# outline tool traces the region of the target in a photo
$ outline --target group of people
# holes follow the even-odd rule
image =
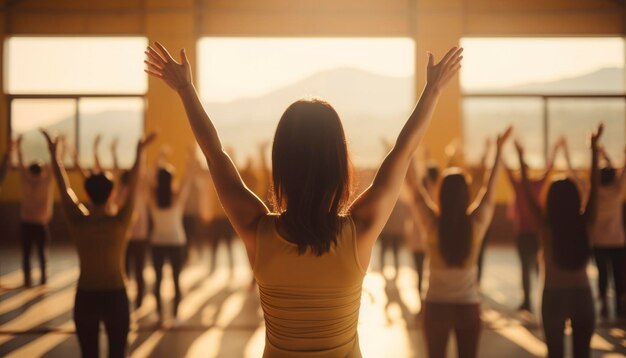
[[[211,179],[227,218],[244,245],[258,288],[266,329],[264,357],[313,356],[361,357],[357,329],[363,279],[378,239],[394,248],[400,234],[387,229],[400,194],[415,220],[414,231],[424,242],[413,251],[422,289],[422,270],[427,255],[429,282],[424,296],[423,317],[426,347],[429,357],[445,357],[450,333],[454,331],[460,357],[475,357],[478,353],[481,328],[479,279],[481,258],[495,206],[495,187],[502,162],[502,149],[514,130],[509,127],[495,138],[495,154],[489,166],[486,153],[473,185],[468,181],[464,170],[453,166],[441,172],[433,165],[420,170],[414,156],[444,88],[460,69],[463,49],[453,46],[438,62],[428,53],[427,82],[416,105],[368,187],[354,199],[349,153],[340,117],[330,104],[318,98],[298,100],[289,106],[278,123],[272,148],[270,208],[252,189],[222,145],[217,130],[201,104],[193,84],[190,64],[183,49],[177,62],[162,44],[156,43],[147,49],[146,71],[172,88],[179,95],[196,139],[206,159]],[[63,163],[66,145],[63,139],[43,131],[51,156],[51,164],[26,167],[19,159],[23,185],[32,185],[28,199],[38,207],[22,207],[22,240],[27,257],[32,244],[46,241],[51,211],[51,185],[56,182],[69,231],[81,262],[74,312],[77,334],[83,356],[98,356],[98,322],[103,321],[109,338],[109,356],[124,357],[129,326],[129,309],[124,268],[135,267],[138,294],[135,304],[140,306],[144,291],[142,272],[146,242],[150,242],[156,276],[155,293],[159,314],[163,310],[160,294],[162,265],[167,259],[173,268],[175,293],[173,311],[175,316],[181,296],[178,278],[185,256],[186,235],[183,225],[184,209],[197,163],[192,159],[178,186],[169,165],[161,163],[152,173],[144,168],[144,149],[157,137],[153,132],[138,141],[135,162],[130,170],[111,174],[96,163],[96,168],[85,171],[84,187],[90,202],[86,205],[80,202],[71,187]],[[565,321],[571,319],[575,357],[588,357],[595,324],[595,311],[586,269],[595,247],[596,261],[615,268],[622,263],[623,250],[610,248],[624,236],[616,224],[626,179],[600,168],[602,125],[590,137],[592,162],[588,186],[578,176],[560,177],[549,182],[545,204],[539,197],[552,165],[539,180],[529,176],[522,145],[516,141],[520,170],[519,177],[506,167],[516,194],[515,204],[519,247],[525,272],[531,271],[540,246],[544,286],[542,309],[543,326],[550,357],[562,357]],[[523,309],[529,309],[529,274],[525,273]],[[25,283],[30,286],[29,263],[25,258]],[[614,273],[616,291],[621,276]],[[609,225],[615,237],[606,236]],[[560,141],[554,152],[566,144]]]

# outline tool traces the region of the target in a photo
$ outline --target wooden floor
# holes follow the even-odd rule
[[[150,293],[141,308],[133,313],[130,337],[130,357],[261,357],[264,343],[264,328],[258,299],[242,246],[236,245],[235,272],[230,272],[226,263],[226,250],[220,248],[217,271],[208,275],[208,252],[192,252],[188,264],[181,277],[184,297],[180,307],[179,323],[166,319],[165,326],[156,326],[155,301]],[[71,247],[53,247],[50,251],[49,277],[47,286],[23,290],[18,248],[3,249],[0,254],[0,357],[70,357],[80,355],[71,314],[77,276],[77,259]],[[395,269],[387,264],[382,272],[376,258],[364,281],[359,330],[361,347],[364,357],[425,357],[422,330],[416,317],[420,307],[416,289],[416,278],[408,253],[403,252],[397,279],[393,280]],[[515,310],[521,299],[518,259],[512,247],[494,247],[487,251],[485,272],[482,284],[484,328],[480,348],[480,357],[522,357],[545,356],[546,350],[537,316],[531,314],[520,314]],[[623,357],[626,353],[626,323],[614,320],[599,321],[592,343],[594,357]],[[173,288],[169,279],[170,271],[166,269],[163,291],[167,302],[172,299]],[[154,279],[154,274],[149,265],[144,272],[150,287]],[[456,356],[454,345],[450,343],[448,356]],[[130,298],[134,297],[135,289],[132,283],[128,286]],[[104,357],[106,351],[104,334],[100,348]],[[590,274],[594,279],[597,272],[590,266]],[[39,271],[35,269],[34,282],[38,282]],[[533,299],[537,307],[538,293]]]

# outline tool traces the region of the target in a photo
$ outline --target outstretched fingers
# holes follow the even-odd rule
[[[172,61],[170,62],[175,62],[173,58],[168,51],[160,42],[156,41],[155,44],[163,56],[163,59],[164,57],[166,63]]]
[[[145,53],[152,61],[156,63],[163,64],[167,63],[166,59],[158,52],[152,46],[148,46],[146,51],[145,52]]]

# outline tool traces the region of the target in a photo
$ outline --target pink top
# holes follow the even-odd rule
[[[512,217],[515,230],[519,233],[539,233],[539,226],[533,216],[524,197],[524,190],[522,182],[511,178],[511,183],[515,193],[515,199],[512,208]],[[539,197],[546,181],[546,177],[538,180],[529,179],[529,181],[533,195],[538,202],[540,202]]]

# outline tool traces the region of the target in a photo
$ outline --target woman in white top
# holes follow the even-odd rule
[[[160,322],[163,317],[162,303],[160,291],[162,276],[162,270],[165,260],[169,261],[172,269],[175,292],[173,311],[174,318],[176,318],[181,297],[179,278],[186,254],[186,248],[187,240],[183,225],[183,219],[185,203],[188,197],[192,181],[191,169],[188,164],[187,172],[184,176],[179,190],[175,191],[173,183],[173,168],[166,166],[160,167],[156,173],[156,186],[153,197],[150,203],[150,212],[153,224],[151,239],[152,260],[156,276],[154,290]]]
[[[626,170],[622,169],[621,175],[617,179],[616,171],[605,151],[601,149],[601,153],[605,160],[607,165],[600,170],[600,185],[598,189],[598,218],[591,227],[590,231],[593,247],[594,257],[598,270],[598,285],[601,303],[601,316],[608,317],[607,290],[609,282],[610,271],[615,290],[615,309],[618,316],[624,316],[623,300],[625,279],[624,274],[624,257],[626,253],[626,236],[624,231],[623,216],[624,194],[626,187]]]
[[[414,168],[410,168],[408,178],[419,217],[424,226],[429,255],[430,280],[424,307],[424,333],[429,357],[445,357],[448,338],[452,330],[454,330],[460,357],[477,357],[481,326],[479,305],[480,301],[478,282],[478,258],[485,232],[492,218],[494,209],[494,188],[500,161],[502,145],[510,135],[512,127],[497,137],[497,149],[491,173],[474,202],[470,204],[469,186],[463,173],[457,168],[450,168],[444,171],[440,189],[438,205],[433,201],[416,176]]]
[[[564,333],[565,323],[569,318],[571,322],[573,341],[573,358],[590,357],[590,343],[595,324],[595,314],[589,281],[586,270],[591,254],[591,241],[588,232],[597,224],[598,210],[598,189],[600,178],[598,167],[598,141],[603,129],[602,124],[591,137],[592,161],[590,187],[588,198],[584,210],[581,209],[583,200],[575,181],[569,178],[553,179],[547,194],[545,211],[539,204],[532,192],[521,145],[516,142],[520,163],[524,192],[529,208],[540,228],[540,239],[543,249],[543,265],[544,287],[542,301],[542,320],[549,358],[559,358],[564,356]]]

